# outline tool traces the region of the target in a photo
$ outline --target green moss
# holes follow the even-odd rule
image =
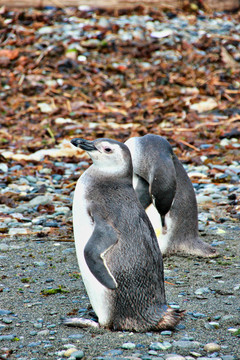
[[[41,294],[46,296],[50,295],[54,295],[60,293],[69,293],[69,291],[65,289],[63,289],[60,285],[58,288],[52,289],[43,289],[41,292]]]

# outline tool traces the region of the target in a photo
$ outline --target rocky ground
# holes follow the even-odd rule
[[[3,239],[0,245],[1,276],[0,343],[0,358],[21,359],[66,359],[74,349],[79,351],[71,358],[102,359],[139,359],[146,360],[169,359],[171,353],[176,360],[191,359],[214,359],[231,360],[240,358],[239,347],[239,329],[240,325],[239,312],[239,293],[240,289],[239,268],[239,227],[232,223],[226,223],[213,230],[208,229],[202,233],[204,241],[215,244],[220,254],[218,258],[208,259],[174,256],[164,259],[167,300],[171,306],[186,310],[186,315],[175,332],[149,333],[112,332],[105,330],[87,330],[65,327],[60,320],[66,316],[89,316],[89,302],[79,272],[73,243],[58,241],[52,236],[42,238],[31,236],[21,236]],[[208,343],[214,343],[208,352],[206,347]],[[221,229],[222,235],[216,235]]]
[[[1,206],[1,222],[0,261],[1,265],[0,282],[1,301],[0,312],[0,358],[21,359],[63,359],[69,357],[76,358],[117,359],[124,358],[148,360],[167,359],[173,353],[177,360],[204,359],[202,358],[229,360],[239,359],[239,293],[240,289],[239,270],[239,221],[238,202],[240,189],[237,182],[238,168],[237,162],[232,173],[233,167],[224,166],[214,172],[216,179],[227,174],[232,178],[231,183],[211,183],[207,175],[212,167],[185,165],[189,175],[203,179],[194,183],[199,209],[199,223],[200,237],[217,248],[220,257],[211,259],[177,256],[173,256],[164,259],[167,300],[172,307],[186,309],[186,315],[175,332],[151,333],[137,334],[126,332],[112,332],[105,330],[86,330],[65,327],[60,320],[67,316],[92,316],[89,312],[89,301],[82,283],[76,258],[73,240],[71,209],[75,180],[89,164],[80,154],[79,162],[67,162],[49,159],[45,164],[27,162],[24,167],[19,163],[8,165],[2,162],[2,169],[6,170],[1,174],[3,182],[9,177],[13,180],[2,188],[2,196],[5,201]],[[208,343],[213,343],[212,347],[208,348]],[[37,176],[30,175],[34,170]]]

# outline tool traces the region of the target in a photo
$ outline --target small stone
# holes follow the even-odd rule
[[[201,355],[201,354],[194,351],[193,351],[189,353],[191,354],[189,355],[191,355],[195,357],[200,357]]]
[[[169,304],[169,305],[172,309],[176,309],[176,310],[180,309],[180,306],[176,304]]]
[[[78,359],[82,359],[84,356],[84,352],[80,350],[78,350],[74,352],[69,359],[69,360]]]
[[[3,323],[7,324],[11,324],[13,320],[11,319],[13,318],[6,317],[5,316],[2,320]]]
[[[172,346],[172,344],[166,341],[162,342],[164,343],[159,342],[151,343],[150,348],[150,350],[167,350],[171,348]]]
[[[0,309],[0,316],[8,315],[12,314],[12,312],[8,310],[2,309]]]
[[[171,336],[172,335],[172,331],[166,330],[167,331],[162,331],[160,334],[163,336]]]
[[[209,196],[203,195],[197,195],[196,198],[198,204],[202,204],[202,203],[211,201],[211,198]]]
[[[208,352],[213,353],[211,352],[216,352],[220,351],[221,347],[221,346],[215,343],[209,343],[205,345],[204,348],[205,351]]]
[[[178,340],[180,341],[175,341],[173,344],[174,347],[176,347],[184,349],[191,349],[198,348],[200,345],[200,343],[196,341]]]
[[[224,360],[233,360],[236,358],[234,356],[230,355],[221,355],[221,359]]]
[[[34,262],[34,265],[39,267],[43,267],[46,266],[46,263],[42,261],[38,261]]]
[[[167,37],[173,34],[173,30],[169,29],[164,29],[166,30],[158,31],[153,31],[150,36],[153,38],[157,38],[158,39],[162,38]]]
[[[223,275],[221,274],[217,274],[212,276],[214,277],[212,278],[219,279],[223,277]]]
[[[45,205],[51,202],[52,199],[50,195],[49,197],[49,193],[48,195],[41,195],[37,196],[31,200],[30,200],[28,204],[30,207],[34,207],[40,205]]]
[[[13,228],[9,229],[9,232],[8,232],[10,236],[13,236],[18,234],[25,235],[29,232],[28,231],[26,228],[22,228],[18,227],[20,228]]]
[[[150,355],[157,356],[158,354],[158,352],[154,350],[151,350],[147,353]]]
[[[211,321],[213,322],[209,322],[210,329],[211,328],[219,329],[219,323],[217,322]]]
[[[10,334],[8,335],[0,335],[0,341],[9,341],[14,340],[15,337],[16,339],[16,335],[14,334]]]
[[[185,360],[185,357],[182,356],[177,354],[166,354],[165,357],[166,360]]]
[[[40,345],[41,345],[41,341],[37,341],[39,342],[33,342],[28,344],[27,346],[30,347],[36,347]]]
[[[121,348],[131,350],[136,348],[136,345],[134,343],[130,342],[122,344]]]
[[[200,288],[195,291],[195,295],[201,295],[205,294],[210,293],[210,289],[206,287],[202,287],[204,288]]]
[[[64,352],[63,356],[64,355],[66,357],[70,357],[73,353],[77,351],[78,350],[74,347],[72,347],[68,349]]]
[[[38,107],[39,107],[41,112],[44,113],[49,113],[53,111],[53,107],[50,105],[46,103],[38,103]]]
[[[207,316],[207,315],[200,313],[194,313],[191,315],[195,318],[203,318]]]
[[[9,249],[9,245],[4,243],[1,243],[0,246],[0,251],[8,251]]]
[[[229,328],[226,330],[232,333],[234,333],[239,330],[236,328]]]
[[[3,173],[7,173],[8,172],[8,168],[7,164],[3,163],[0,163],[0,173],[3,172]]]
[[[49,335],[50,331],[47,329],[40,331],[36,334],[39,336],[45,336]]]
[[[84,337],[84,334],[72,334],[68,336],[69,339],[76,340],[80,339]]]
[[[62,346],[66,349],[75,348],[77,347],[73,344],[71,344],[67,343],[69,344],[65,344]]]

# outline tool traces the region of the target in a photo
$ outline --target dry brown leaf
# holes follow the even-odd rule
[[[234,59],[224,47],[221,48],[221,53],[222,61],[229,67],[233,69],[238,69],[240,68],[240,64],[234,60]]]
[[[8,49],[1,49],[0,52],[0,57],[4,57],[10,59],[8,60],[13,60],[17,58],[19,54],[19,50],[17,49],[12,49],[14,50]]]

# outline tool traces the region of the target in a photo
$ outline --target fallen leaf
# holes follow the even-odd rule
[[[196,103],[192,104],[188,107],[192,110],[196,111],[200,113],[213,110],[214,109],[218,106],[218,104],[215,99],[211,98],[207,98],[209,99],[202,101],[198,103]]]
[[[240,64],[236,61],[234,59],[224,47],[221,48],[221,53],[222,61],[229,67],[233,69],[237,69],[240,68]]]
[[[8,49],[1,49],[0,52],[0,57],[4,57],[10,59],[8,60],[13,60],[17,58],[19,54],[19,50],[17,49],[12,49],[14,50]]]

